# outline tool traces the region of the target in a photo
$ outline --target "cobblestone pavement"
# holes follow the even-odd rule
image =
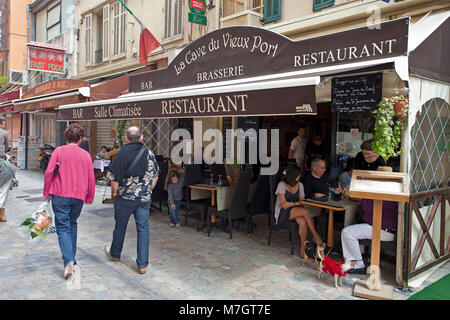
[[[76,271],[71,280],[63,280],[63,267],[56,234],[49,234],[46,240],[30,240],[24,227],[19,226],[22,220],[38,206],[42,197],[43,177],[42,171],[18,171],[19,187],[13,189],[10,193],[6,208],[8,222],[0,225],[0,300],[23,299],[85,299],[89,300],[120,299],[229,299],[296,299],[341,299],[345,300],[358,299],[352,295],[353,282],[344,279],[344,286],[335,289],[333,280],[327,275],[321,281],[317,277],[317,272],[311,265],[301,266],[299,256],[289,256],[288,234],[283,231],[274,232],[272,245],[267,247],[267,219],[264,215],[256,218],[257,227],[253,236],[247,236],[245,224],[239,231],[233,231],[233,240],[229,242],[227,234],[215,228],[209,238],[203,233],[196,231],[197,220],[190,219],[187,226],[179,228],[168,228],[168,214],[153,210],[150,217],[151,234],[150,247],[150,263],[146,275],[139,275],[136,271],[136,230],[133,217],[129,223],[121,262],[111,262],[104,254],[103,247],[111,241],[114,223],[113,214],[113,205],[100,203],[106,187],[96,186],[96,199],[92,206],[85,205],[78,221],[78,246]],[[446,263],[424,282],[423,287],[450,273],[450,263]],[[382,266],[383,282],[393,284],[393,265]],[[394,298],[398,300],[407,299],[407,295],[394,292]]]

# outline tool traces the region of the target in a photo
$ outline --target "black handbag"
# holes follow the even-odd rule
[[[128,172],[132,171],[132,170],[135,166],[139,160],[142,156],[144,152],[146,149],[147,148],[143,147],[142,148],[139,152],[136,157],[128,168],[123,178],[122,185],[126,185],[126,179],[128,176]]]
[[[56,164],[56,165],[53,171],[53,177],[54,177],[58,174],[59,170],[59,164]]]

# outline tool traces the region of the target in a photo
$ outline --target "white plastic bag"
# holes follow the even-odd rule
[[[40,236],[41,239],[45,239],[47,234],[48,234],[49,230],[52,226],[54,220],[51,215],[50,210],[49,202],[44,200],[40,205],[37,211],[34,212],[27,218],[21,223],[21,226],[25,226],[29,228],[30,236],[33,239]]]

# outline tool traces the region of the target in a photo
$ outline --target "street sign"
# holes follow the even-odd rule
[[[202,25],[206,25],[207,21],[207,20],[206,16],[201,15],[189,12],[188,15],[188,21],[194,23],[196,23]]]

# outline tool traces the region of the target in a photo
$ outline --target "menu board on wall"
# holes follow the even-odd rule
[[[371,74],[338,78],[333,78],[332,83],[332,105],[336,112],[355,112],[370,111],[376,109],[378,104],[381,100],[382,96],[382,73],[375,74]]]

